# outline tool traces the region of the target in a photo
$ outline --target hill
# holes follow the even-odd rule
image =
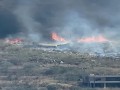
[[[0,42],[0,82],[1,90],[87,90],[95,90],[93,89],[88,88],[83,88],[80,84],[81,81],[82,83],[82,78],[87,75],[91,74],[104,75],[114,75],[120,74],[120,56],[118,55],[117,57],[103,56],[96,55],[87,53],[83,53],[72,50],[61,50],[61,51],[56,49],[34,48],[28,48],[15,45],[11,45]]]

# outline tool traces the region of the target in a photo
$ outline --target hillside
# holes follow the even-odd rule
[[[50,49],[27,48],[20,47],[20,46],[4,44],[5,43],[0,43],[0,85],[1,90],[93,90],[95,89],[83,88],[80,84],[81,81],[82,83],[82,78],[87,75],[91,74],[104,75],[113,75],[120,74],[120,57],[110,57],[106,56],[102,57],[97,55],[91,55],[88,53],[83,53],[67,50],[62,51]]]

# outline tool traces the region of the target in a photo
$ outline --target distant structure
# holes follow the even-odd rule
[[[85,86],[94,88],[99,87],[103,88],[110,87],[120,87],[120,75],[97,75],[91,74],[88,76],[83,78],[83,85],[85,85]]]

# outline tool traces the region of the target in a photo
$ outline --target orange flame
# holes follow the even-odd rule
[[[103,36],[101,35],[97,36],[88,37],[75,40],[78,42],[89,43],[96,43],[94,42],[99,43],[106,42],[110,41]],[[67,40],[57,34],[58,33],[53,32],[51,36],[53,40],[61,42],[71,42],[71,40]]]
[[[6,43],[13,44],[18,44],[23,42],[23,40],[19,38],[14,38],[16,39],[6,39]]]
[[[90,43],[97,42],[106,42],[110,40],[108,40],[104,37],[101,35],[100,35],[96,37],[95,36],[91,37],[83,38],[78,40],[78,42]]]
[[[65,42],[66,40],[57,34],[58,33],[53,32],[52,35],[52,39],[56,41]]]

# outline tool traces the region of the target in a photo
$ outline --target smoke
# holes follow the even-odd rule
[[[16,15],[15,15],[11,12],[12,8],[11,6],[4,1],[0,1],[0,38],[3,38],[11,36],[11,35],[14,36],[19,32],[22,31],[20,29],[21,27],[18,21],[17,20]],[[5,6],[6,5],[8,6]]]
[[[14,12],[16,15],[20,23],[22,24],[23,28],[24,35],[26,35],[26,37],[27,37],[33,41],[40,41],[41,35],[39,31],[41,29],[40,26],[41,26],[40,22],[38,22],[33,18],[34,16],[33,12],[34,10],[34,5],[35,7],[33,0],[28,0],[24,1],[22,0],[18,2],[18,6],[17,6],[15,11]]]
[[[34,41],[44,41],[51,40],[50,35],[53,31],[58,33],[62,36],[68,39],[73,39],[79,37],[83,37],[97,35],[101,34],[103,35],[107,38],[111,40],[118,41],[119,43],[120,33],[120,4],[119,6],[120,2],[119,0],[1,0],[0,2],[0,6],[2,7],[0,10],[0,36],[1,38],[11,36],[21,36],[30,39]]]

